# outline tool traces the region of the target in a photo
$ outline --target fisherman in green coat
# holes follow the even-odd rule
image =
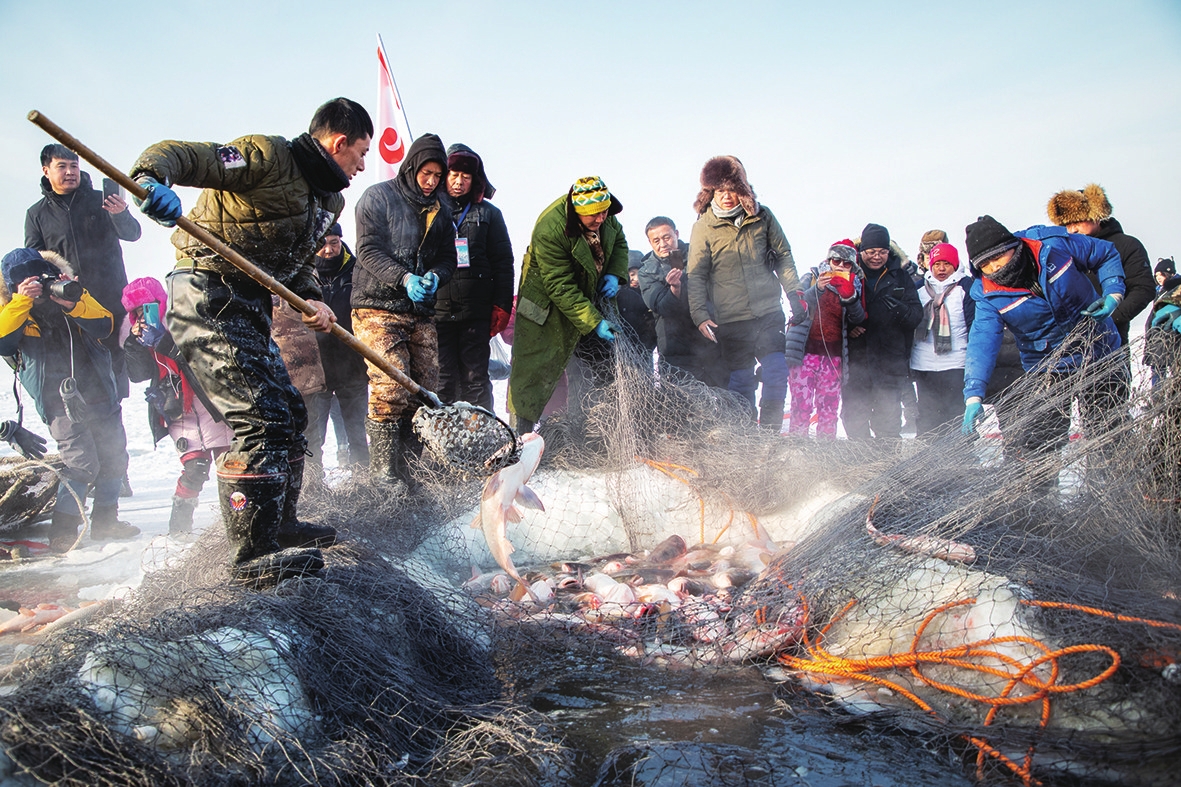
[[[628,248],[622,227],[616,216],[623,208],[599,177],[580,178],[567,193],[547,207],[539,217],[523,260],[517,303],[507,406],[518,434],[532,431],[573,354],[586,361],[595,357],[595,351],[614,341],[618,327],[605,318],[602,308],[617,295],[621,281],[627,277]]]

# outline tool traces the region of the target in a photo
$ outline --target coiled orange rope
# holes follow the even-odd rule
[[[794,670],[837,680],[858,681],[887,688],[912,702],[923,711],[939,717],[930,705],[904,686],[873,673],[877,671],[906,669],[920,683],[946,693],[977,702],[989,707],[983,721],[984,726],[992,725],[1002,708],[1037,703],[1041,704],[1039,726],[1044,727],[1050,722],[1052,696],[1090,689],[1111,677],[1119,668],[1122,659],[1114,649],[1100,644],[1081,644],[1054,649],[1032,638],[1020,636],[996,637],[936,651],[918,651],[919,641],[930,624],[940,615],[954,608],[976,603],[976,598],[942,604],[930,612],[918,626],[909,651],[858,660],[835,655],[823,647],[823,640],[833,625],[858,603],[855,598],[826,623],[812,642],[806,630],[802,639],[803,656],[781,654],[778,661]],[[956,686],[938,681],[922,673],[921,667],[933,663],[991,675],[1006,682],[996,696],[981,695]],[[1030,747],[1020,763],[1000,752],[984,738],[964,736],[977,750],[977,778],[984,779],[984,764],[990,756],[1014,773],[1026,785],[1041,784],[1032,777],[1034,746]],[[1062,657],[1089,652],[1106,654],[1111,663],[1092,678],[1072,684],[1058,684]],[[1059,602],[1023,600],[1022,604],[1048,609],[1076,611],[1125,623],[1134,623],[1181,631],[1181,626],[1171,623],[1122,615],[1098,608]],[[1026,663],[999,651],[995,647],[1009,643],[1023,643],[1041,654]],[[806,628],[810,616],[807,600],[800,594]],[[1043,679],[1038,674],[1044,665],[1048,665],[1048,675]]]

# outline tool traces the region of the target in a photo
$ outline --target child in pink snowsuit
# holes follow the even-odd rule
[[[807,435],[812,415],[816,413],[818,437],[835,438],[840,403],[844,361],[846,354],[846,328],[864,323],[865,311],[860,299],[861,279],[856,262],[857,250],[850,240],[842,240],[831,247],[825,260],[800,279],[807,308],[805,320],[788,327],[786,356],[789,367],[789,385],[791,404],[789,433]]]
[[[179,453],[183,469],[176,486],[169,524],[169,535],[191,532],[194,514],[200,491],[207,480],[213,459],[228,448],[233,436],[228,424],[212,414],[203,399],[204,395],[194,384],[186,366],[162,321],[166,308],[166,295],[162,285],[155,278],[146,277],[133,280],[123,290],[122,301],[127,313],[120,335],[130,379],[135,382],[150,381],[145,395],[149,403],[149,421],[154,440],[158,442],[165,434],[170,435]],[[145,304],[156,303],[161,318],[152,323],[145,316]]]

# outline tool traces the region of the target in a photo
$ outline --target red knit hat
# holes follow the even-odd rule
[[[954,246],[948,243],[939,243],[932,247],[929,253],[928,267],[931,267],[937,261],[942,261],[950,263],[953,267],[953,269],[958,271],[960,263],[958,252]]]

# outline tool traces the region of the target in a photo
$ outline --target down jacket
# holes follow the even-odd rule
[[[1131,321],[1156,297],[1156,283],[1148,254],[1143,244],[1136,238],[1126,234],[1118,220],[1110,218],[1100,222],[1098,231],[1091,237],[1112,242],[1119,253],[1123,267],[1126,291],[1124,298],[1111,316],[1119,333],[1123,345],[1128,344],[1128,334]],[[1098,277],[1093,273],[1088,275],[1096,289],[1102,286]]]
[[[786,332],[786,346],[785,355],[789,368],[803,365],[808,339],[815,316],[820,313],[820,297],[826,293],[839,299],[835,286],[830,284],[822,290],[818,289],[816,283],[820,273],[819,268],[814,268],[803,275],[800,286],[804,289],[802,297],[807,306],[807,316],[799,323],[789,326]],[[842,377],[847,376],[848,366],[848,327],[862,324],[867,317],[861,299],[855,295],[848,302],[842,301],[844,320],[842,324]],[[854,272],[860,280],[862,276],[859,270]]]
[[[485,199],[475,204],[470,203],[464,216],[464,206],[453,205],[454,219],[462,218],[455,235],[467,239],[470,264],[467,268],[457,268],[450,282],[439,287],[435,306],[437,322],[485,321],[490,324],[493,305],[509,313],[513,307],[514,260],[510,237],[501,211]]]
[[[782,293],[794,294],[799,288],[799,281],[789,243],[778,221],[767,207],[760,206],[757,214],[744,220],[740,228],[732,220],[719,218],[708,206],[693,226],[686,269],[690,282],[688,295],[692,319],[696,327],[711,317],[710,304],[715,315],[712,319],[719,325],[758,318],[782,310]]]
[[[78,188],[70,194],[56,195],[45,176],[41,179],[42,199],[27,210],[24,229],[25,246],[39,251],[50,250],[62,255],[78,272],[78,281],[119,321],[124,313],[120,300],[127,278],[120,241],[138,241],[142,231],[130,208],[117,214],[110,214],[102,207],[103,191],[93,188],[89,173],[82,172]]]
[[[276,136],[246,135],[227,144],[167,141],[151,146],[141,154],[130,173],[133,178],[148,174],[162,183],[203,189],[187,217],[218,237],[304,299],[322,299],[312,259],[323,238],[344,209],[344,198],[340,193],[316,191],[300,169],[286,139]],[[181,228],[171,236],[179,260],[225,274],[241,276],[236,267],[217,256]]]
[[[1004,327],[1009,327],[1015,336],[1023,367],[1027,372],[1039,368],[1081,320],[1092,319],[1081,314],[1097,297],[1086,272],[1095,271],[1101,282],[1103,295],[1123,294],[1125,288],[1122,262],[1115,246],[1108,242],[1079,234],[1069,234],[1061,227],[1036,226],[1014,234],[1031,250],[1036,260],[1038,284],[1045,297],[1037,297],[1030,289],[1003,287],[973,272],[977,278],[969,292],[977,306],[970,332],[965,369],[964,399],[984,396],[1000,349]],[[1087,351],[1090,358],[1101,358],[1120,347],[1119,334],[1109,316],[1100,322],[1100,333]],[[1062,356],[1053,371],[1069,372],[1084,361],[1083,351]]]
[[[597,271],[591,250],[581,231],[568,193],[550,204],[538,218],[523,259],[516,311],[512,363],[508,394],[508,408],[511,413],[535,422],[540,417],[580,338],[593,332],[604,316],[597,303],[599,284],[603,274],[613,274],[624,284],[627,280],[628,248],[622,225],[615,216],[623,209],[613,194],[607,218],[598,231],[605,258],[603,272]]]
[[[51,346],[43,339],[41,327],[31,313],[35,300],[19,293],[10,293],[6,285],[0,282],[0,299],[3,303],[0,313],[0,356],[18,356],[17,371],[23,387],[33,398],[39,415],[47,425],[49,420],[43,394],[47,383],[56,390],[61,380],[46,380],[47,368],[51,354],[65,352],[68,360],[69,346]],[[97,374],[97,387],[107,399],[105,412],[110,412],[119,405],[119,398],[109,352],[100,342],[112,333],[114,323],[111,312],[101,305],[87,290],[82,297],[68,313],[53,301],[46,307],[58,309],[75,342],[82,348]],[[42,252],[42,257],[63,272],[73,276],[73,270],[65,259],[52,252]],[[86,402],[92,406],[101,404],[87,395]]]
[[[864,268],[863,300],[866,314],[865,331],[862,335],[848,340],[848,356],[850,365],[874,374],[902,378],[908,377],[915,329],[923,318],[923,310],[911,275],[907,273],[899,256],[891,249],[885,267],[875,270]]]

